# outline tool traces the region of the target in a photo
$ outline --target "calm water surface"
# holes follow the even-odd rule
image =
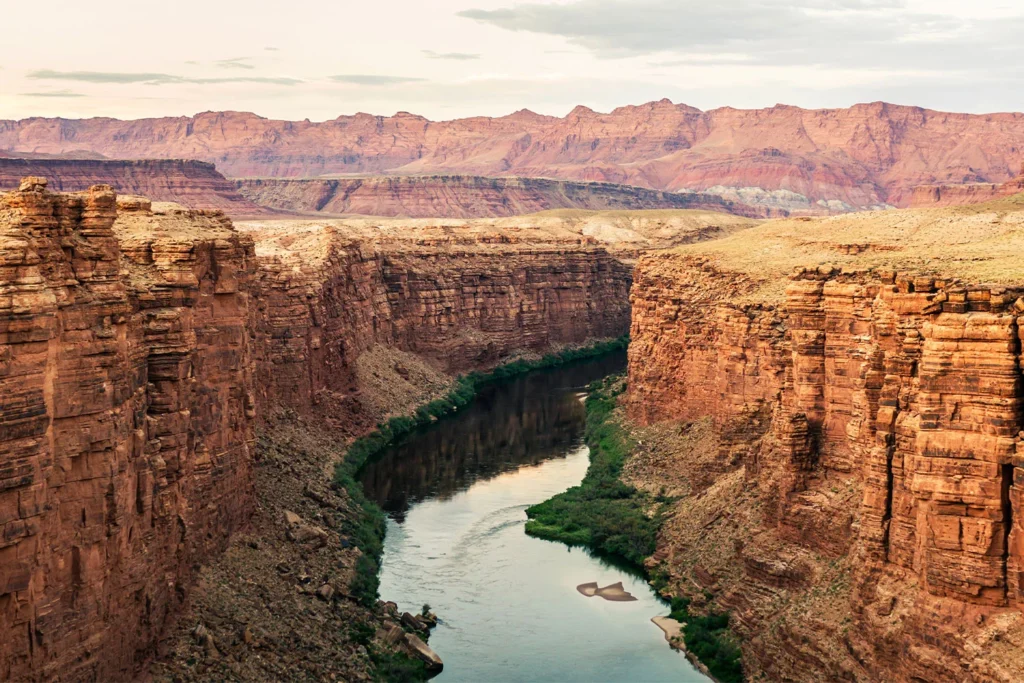
[[[525,508],[579,483],[587,470],[588,452],[582,441],[585,415],[579,394],[590,381],[624,369],[624,353],[559,369],[534,373],[511,383],[487,389],[474,404],[458,415],[412,436],[363,469],[361,478],[368,495],[382,505],[389,515],[380,593],[386,599],[396,601],[402,610],[416,612],[426,602],[441,619],[429,642],[446,663],[439,680],[453,681],[707,681],[682,655],[670,649],[650,617],[668,612],[643,579],[579,550],[525,535]],[[638,601],[617,603],[580,595],[574,587],[593,580],[603,586],[620,580]]]

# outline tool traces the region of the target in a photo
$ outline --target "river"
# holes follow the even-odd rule
[[[583,442],[585,413],[579,396],[589,382],[624,369],[623,352],[552,370],[535,372],[511,382],[487,387],[475,402],[457,415],[414,434],[363,469],[360,476],[368,496],[377,501],[389,515],[379,591],[384,599],[396,601],[401,610],[417,613],[426,602],[441,620],[428,642],[446,663],[439,679],[446,681],[708,681],[679,653],[669,648],[661,630],[649,620],[668,611],[643,578],[581,550],[525,535],[525,509],[581,482],[588,465],[588,451]],[[579,594],[575,586],[594,581],[602,586],[620,581],[638,599],[634,602],[611,602]]]

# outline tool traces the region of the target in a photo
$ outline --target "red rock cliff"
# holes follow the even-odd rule
[[[411,352],[452,373],[491,366],[522,350],[541,351],[555,345],[620,336],[628,331],[630,270],[590,238],[549,237],[538,232],[515,237],[474,227],[455,232],[439,229],[375,228],[371,234],[324,225],[263,227],[258,224],[249,229],[256,240],[261,297],[258,308],[261,386],[269,403],[298,408],[337,401],[349,407],[359,391],[353,366],[360,354],[376,344]]]
[[[46,177],[51,190],[66,192],[84,191],[96,184],[108,184],[118,193],[144,196],[154,201],[177,203],[193,209],[219,209],[233,216],[260,216],[270,213],[240,195],[231,182],[222,176],[211,163],[173,159],[125,160],[58,159],[46,158],[21,159],[0,157],[0,192],[17,189],[21,179],[27,176]]]
[[[142,200],[116,207],[114,191],[103,185],[75,195],[48,193],[42,180],[29,177],[19,190],[0,197],[2,304],[0,430],[0,679],[114,680],[131,678],[155,652],[159,637],[186,597],[194,567],[224,546],[230,533],[245,523],[251,511],[251,460],[254,368],[249,335],[249,287],[254,263],[252,241],[236,233],[222,215],[177,210],[155,215]]]
[[[659,189],[755,188],[793,193],[811,210],[825,211],[829,201],[852,207],[908,204],[913,187],[929,183],[1001,182],[1011,179],[1021,163],[1024,146],[1024,114],[967,115],[876,102],[843,109],[807,110],[783,105],[760,110],[717,109],[705,112],[664,100],[602,113],[579,106],[562,119],[523,111],[506,117],[433,122],[405,112],[388,117],[359,114],[322,122],[269,120],[249,113],[211,112],[185,117],[122,121],[111,119],[72,120],[35,118],[0,122],[0,150],[40,153],[96,152],[112,158],[194,158],[217,163],[222,172],[234,177],[312,177],[331,174],[401,172],[543,177],[621,183]]]
[[[910,206],[916,208],[939,207],[978,204],[1019,194],[1024,192],[1024,167],[1019,177],[1004,183],[978,183],[939,185],[925,185],[915,188],[911,197]]]
[[[676,468],[699,467],[693,497],[682,502],[660,538],[657,559],[680,584],[713,590],[718,607],[733,611],[733,626],[743,637],[748,670],[778,680],[1013,681],[1024,675],[1024,658],[1019,656],[1024,582],[1024,441],[1024,379],[1021,368],[1024,275],[1014,254],[1024,240],[1022,215],[955,214],[942,221],[933,212],[890,217],[915,234],[866,231],[870,215],[840,223],[766,225],[723,243],[642,258],[635,275],[628,408],[638,422],[710,420],[716,435],[714,450],[697,463],[681,452]],[[971,241],[951,238],[958,223],[962,232],[994,241],[985,264],[955,258]],[[803,259],[813,264],[780,281],[777,270]],[[928,265],[908,274],[893,267],[919,257]],[[975,283],[999,274],[1004,285]],[[843,266],[815,265],[825,258]]]

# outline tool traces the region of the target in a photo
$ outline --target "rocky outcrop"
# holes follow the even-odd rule
[[[358,412],[357,358],[377,344],[412,353],[451,373],[492,366],[516,353],[625,334],[629,324],[629,269],[590,237],[558,238],[537,232],[514,236],[486,230],[461,232],[378,228],[372,236],[340,226],[311,224],[303,230],[287,223],[243,226],[257,241],[259,301],[257,335],[264,340],[259,351],[261,386],[266,402],[300,409],[319,404],[335,406],[326,412],[336,416]]]
[[[898,236],[870,237],[862,227],[868,220],[803,224],[802,246],[791,249],[788,262],[811,261],[785,278],[779,271],[786,264],[748,254],[745,262],[726,244],[645,257],[638,265],[634,287],[628,406],[636,422],[712,420],[717,455],[699,460],[681,453],[673,468],[702,467],[691,479],[705,483],[679,505],[660,538],[656,561],[683,591],[708,590],[718,607],[733,611],[733,627],[743,637],[747,669],[773,680],[1012,681],[1024,676],[1024,657],[991,643],[1020,643],[1024,539],[1021,456],[1024,451],[1024,380],[1021,369],[1024,273],[1019,266],[999,270],[1005,285],[983,284],[963,276],[992,273],[964,258],[949,238],[950,223],[926,212],[895,217],[933,245],[899,255]],[[1007,255],[1018,249],[1024,236],[1019,214],[1004,221],[990,213],[977,218],[1007,243]],[[743,235],[761,254],[776,253],[789,227],[764,228]],[[888,264],[918,258],[928,264],[906,272]],[[817,264],[832,257],[843,266]]]
[[[513,216],[555,209],[612,210],[691,209],[727,212],[750,217],[767,217],[768,210],[702,193],[673,193],[617,184],[568,182],[541,178],[494,178],[457,176],[385,176],[337,179],[237,179],[235,183],[240,193],[255,203],[268,208],[302,213],[351,214],[385,216],[468,218]]]
[[[120,194],[144,196],[154,201],[177,203],[189,208],[221,210],[234,217],[255,217],[272,213],[241,196],[232,183],[222,176],[211,163],[175,159],[111,160],[35,158],[8,158],[0,154],[0,192],[16,190],[22,178],[31,176],[47,178],[51,191],[70,192],[84,191],[97,184],[107,184]]]
[[[980,183],[937,185],[925,185],[914,188],[911,198],[910,206],[916,208],[939,207],[978,204],[1019,194],[1024,192],[1024,168],[1022,168],[1021,175],[1014,179],[1004,183]]]
[[[195,116],[125,121],[110,119],[73,120],[33,118],[20,121],[0,121],[0,150],[41,153],[93,152],[116,158],[194,158],[217,163],[222,172],[235,177],[313,177],[331,174],[454,174],[559,178],[569,180],[620,183],[670,191],[724,188],[768,193],[783,190],[805,198],[811,210],[829,214],[845,205],[857,208],[908,204],[913,188],[926,183],[1002,182],[1011,179],[1023,160],[1024,115],[1014,113],[981,115],[954,114],[877,102],[840,109],[808,110],[782,105],[760,110],[717,109],[705,112],[666,100],[599,113],[579,106],[562,119],[523,111],[504,117],[435,122],[405,112],[388,117],[359,114],[322,122],[269,120],[246,112],[207,112]]]
[[[252,509],[251,479],[254,403],[249,301],[254,256],[251,240],[235,232],[222,214],[174,209],[154,213],[148,202],[136,199],[118,206],[112,188],[100,184],[81,194],[50,194],[41,178],[27,178],[15,192],[0,196],[0,286],[2,290],[0,480],[0,679],[121,680],[132,677],[155,652],[159,638],[186,598],[195,566],[223,549],[231,532],[245,525]]]

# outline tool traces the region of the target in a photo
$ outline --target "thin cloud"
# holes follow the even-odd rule
[[[298,79],[282,77],[232,77],[210,78],[189,77],[155,72],[108,72],[76,71],[66,72],[50,70],[38,70],[27,74],[28,79],[44,80],[67,81],[108,84],[131,84],[140,83],[150,85],[181,84],[203,84],[254,83],[292,86],[304,82]]]
[[[81,71],[64,72],[49,70],[37,70],[28,74],[27,78],[41,80],[54,80],[96,83],[113,83],[124,84],[153,82],[157,83],[180,82],[180,78],[166,74],[140,72],[136,73],[118,72],[103,72]]]
[[[20,93],[20,96],[24,97],[41,98],[78,98],[87,97],[84,94],[65,90],[60,91],[38,92]]]
[[[253,64],[246,63],[252,58],[248,57],[238,57],[234,58],[214,61],[213,65],[219,68],[230,69],[238,69],[251,70],[256,68]]]
[[[269,46],[262,48],[266,51],[268,51],[275,52],[280,50],[278,49],[280,48]]]
[[[331,76],[330,80],[340,83],[359,85],[376,86],[382,86],[422,82],[426,80],[422,78],[363,74],[345,74]]]
[[[448,60],[463,61],[476,60],[480,59],[481,55],[477,53],[463,53],[457,52],[439,53],[432,50],[423,50],[422,53],[428,58],[433,59]]]

